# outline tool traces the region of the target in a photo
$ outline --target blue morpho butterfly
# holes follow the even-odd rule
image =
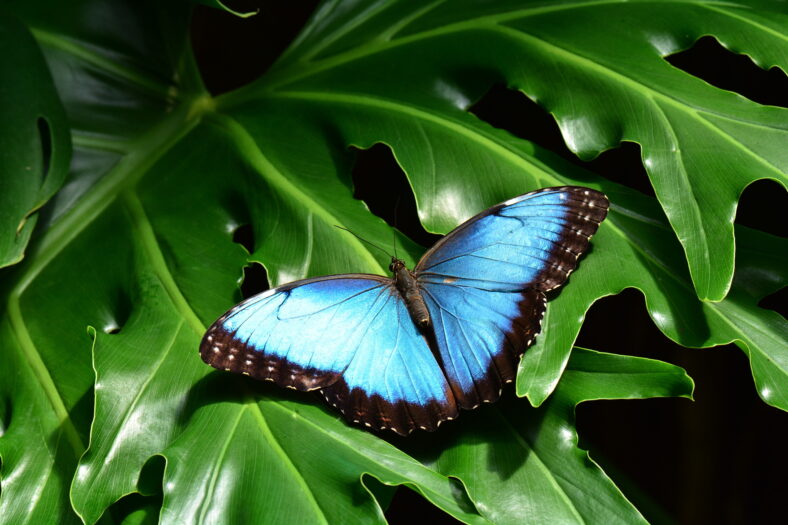
[[[459,408],[468,409],[499,399],[503,385],[514,380],[519,358],[540,330],[547,292],[563,284],[607,213],[608,201],[604,194],[584,187],[553,187],[531,192],[498,204],[463,223],[428,250],[412,272],[393,256],[390,268],[394,278],[365,274],[332,275],[292,282],[247,299],[224,314],[208,330],[199,346],[203,360],[216,368],[240,373],[302,391],[321,390],[326,400],[340,410],[349,421],[406,435],[416,428],[432,431],[443,421],[457,417]]]

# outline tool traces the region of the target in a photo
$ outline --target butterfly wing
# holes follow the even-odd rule
[[[205,334],[200,349],[203,360],[214,367],[272,381],[281,386],[307,391],[321,389],[327,400],[342,411],[347,419],[379,429],[389,428],[404,435],[417,427],[435,428],[440,421],[454,417],[457,411],[450,387],[424,339],[409,318],[406,307],[391,280],[379,276],[351,274],[299,281],[262,293],[239,304],[214,323]]]
[[[578,257],[587,249],[588,243],[607,213],[608,200],[602,193],[582,187],[560,187],[545,189],[519,196],[489,209],[463,223],[429,250],[416,267],[415,272],[432,319],[436,344],[447,377],[459,406],[472,409],[481,402],[496,400],[500,395],[502,384],[514,380],[518,358],[538,333],[545,306],[545,293],[563,284],[576,266]]]

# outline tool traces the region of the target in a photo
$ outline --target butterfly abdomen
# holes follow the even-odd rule
[[[430,326],[430,315],[416,279],[413,274],[405,266],[404,262],[393,257],[390,268],[394,274],[394,278],[396,287],[405,301],[408,311],[414,323],[422,329],[426,328]]]

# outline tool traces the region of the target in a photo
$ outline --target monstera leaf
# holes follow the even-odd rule
[[[280,60],[256,82],[216,98],[206,93],[188,46],[188,4],[83,0],[75,3],[7,2],[2,5],[28,28],[44,55],[69,119],[74,152],[67,182],[42,211],[25,261],[3,272],[4,310],[0,330],[4,366],[0,371],[0,522],[15,523],[116,521],[148,518],[168,523],[381,522],[390,486],[405,485],[464,522],[588,521],[589,517],[629,523],[643,519],[604,473],[577,448],[572,411],[581,400],[691,394],[691,383],[681,370],[668,364],[571,349],[585,312],[595,300],[633,286],[643,292],[652,319],[667,336],[686,346],[710,346],[734,341],[748,354],[760,396],[771,405],[788,408],[788,358],[784,347],[785,319],[756,305],[785,282],[784,241],[744,227],[736,231],[735,279],[732,217],[742,187],[763,176],[785,182],[785,109],[762,106],[708,85],[670,66],[663,57],[710,33],[764,65],[786,66],[785,19],[772,4],[740,6],[685,1],[666,4],[577,2],[536,7],[506,2],[324,2]],[[354,272],[386,273],[387,259],[333,225],[344,225],[366,239],[389,245],[392,230],[353,196],[349,145],[364,148],[387,144],[410,180],[424,227],[442,234],[484,208],[517,194],[550,185],[580,184],[606,191],[613,205],[571,283],[549,304],[542,333],[521,364],[517,392],[529,398],[467,415],[433,435],[393,441],[350,427],[310,395],[296,395],[210,370],[196,350],[205,326],[238,300],[237,287],[244,265],[263,263],[272,286],[305,276]],[[658,201],[569,166],[542,149],[481,122],[466,109],[494,83],[503,81],[529,95],[555,115],[571,148],[586,157],[625,140],[639,141]],[[55,150],[62,164],[65,149],[54,138],[48,174],[28,182],[17,160],[9,164],[15,205],[27,215],[56,189]],[[424,249],[395,231],[396,250],[411,266]],[[250,253],[232,240],[234,231],[247,224],[254,234]],[[34,88],[56,116],[43,79]],[[14,132],[4,121],[3,140]]]

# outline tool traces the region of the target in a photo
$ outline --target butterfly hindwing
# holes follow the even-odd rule
[[[514,378],[518,357],[533,340],[539,330],[546,300],[544,294],[564,283],[577,264],[577,258],[587,249],[588,241],[607,214],[608,199],[598,191],[577,187],[560,187],[541,190],[520,196],[493,207],[465,222],[445,237],[426,253],[414,270],[429,308],[437,347],[445,372],[459,405],[464,408],[472,408],[483,401],[495,401],[499,396],[501,384]]]
[[[326,399],[342,411],[348,419],[379,429],[386,428],[405,434],[418,427],[433,429],[440,421],[455,417],[457,408],[445,377],[426,342],[409,317],[407,310],[391,279],[369,275],[348,274],[295,282],[257,295],[236,306],[210,327],[203,339],[200,350],[203,360],[215,367],[273,381],[281,386],[302,390],[322,389]]]
[[[429,283],[422,286],[423,294],[430,311],[436,345],[440,354],[443,367],[452,387],[458,406],[471,410],[483,402],[492,402],[500,397],[502,386],[515,378],[518,358],[531,343],[539,331],[546,301],[544,293],[531,289],[520,292],[503,292],[482,290],[475,288]]]

